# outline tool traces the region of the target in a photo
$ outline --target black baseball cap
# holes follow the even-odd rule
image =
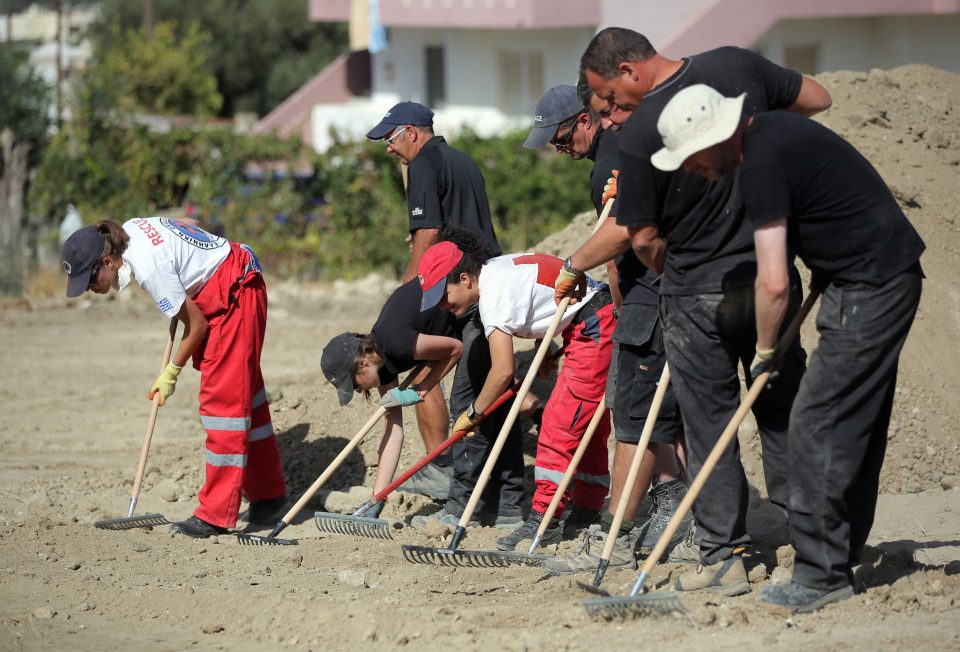
[[[330,340],[322,352],[321,361],[321,368],[324,375],[331,384],[336,388],[340,406],[345,406],[350,402],[354,394],[353,366],[360,349],[361,337],[358,333],[344,332]]]
[[[377,125],[366,134],[367,138],[374,140],[382,139],[392,132],[398,126],[404,125],[425,126],[432,126],[434,113],[431,109],[421,104],[410,101],[405,101],[394,105]]]
[[[66,296],[71,298],[82,295],[90,285],[90,274],[93,268],[102,257],[105,246],[105,240],[102,234],[93,226],[86,226],[74,232],[64,243],[62,247],[62,265],[68,277]]]
[[[560,124],[585,110],[575,86],[569,85],[559,85],[548,90],[538,102],[535,109],[534,125],[523,144],[527,148],[536,149],[544,146],[553,138]]]

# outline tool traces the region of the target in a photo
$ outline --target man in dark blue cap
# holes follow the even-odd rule
[[[502,253],[494,231],[482,174],[476,163],[467,155],[449,146],[443,137],[435,135],[433,129],[433,111],[418,102],[406,101],[394,105],[366,136],[373,140],[384,140],[388,152],[409,166],[407,196],[409,227],[411,238],[411,257],[402,282],[415,278],[419,261],[424,252],[438,241],[441,230],[450,225],[482,236],[496,256]],[[520,428],[515,423],[494,473],[495,477],[488,487],[478,511],[496,515],[495,524],[507,528],[522,524],[521,509],[523,502],[523,464]],[[447,504],[433,516],[446,523],[457,524],[499,430],[498,419],[485,421],[475,436],[462,439],[453,446],[453,472]],[[460,415],[472,404],[482,384],[470,381],[485,378],[491,363],[478,311],[475,307],[456,320],[455,329],[464,346],[461,363],[456,369],[450,395],[450,410]],[[446,437],[450,419],[439,391],[434,389],[417,408],[418,425],[428,448]],[[423,493],[424,483],[435,489],[436,482],[417,474],[405,487]],[[425,517],[414,517],[414,526],[425,525]]]

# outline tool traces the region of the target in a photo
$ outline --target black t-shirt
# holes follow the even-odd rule
[[[442,136],[433,136],[409,164],[407,200],[410,232],[425,228],[441,229],[448,224],[483,236],[497,255],[502,253],[494,231],[483,177],[479,167],[469,156],[449,146]]]
[[[748,218],[755,227],[787,217],[789,246],[813,272],[818,281],[881,283],[915,264],[926,246],[905,216],[885,183],[870,163],[847,141],[818,123],[795,114],[777,112],[755,116],[744,137],[744,160],[740,175],[740,186]]]
[[[744,215],[735,173],[712,183],[697,174],[683,171],[663,172],[651,166],[650,156],[664,145],[656,126],[663,107],[679,90],[703,82],[729,97],[747,93],[744,109],[750,115],[791,106],[799,95],[802,79],[798,73],[783,68],[750,51],[733,47],[724,47],[688,58],[674,75],[646,93],[619,133],[620,142],[619,211],[617,215],[618,224],[630,226],[657,226],[668,244],[660,291],[665,294],[692,294],[721,291],[724,287],[752,283],[756,272],[752,230]]]
[[[619,277],[619,288],[624,304],[638,304],[657,305],[658,301],[657,286],[657,275],[643,265],[631,249],[618,256],[615,260]],[[590,177],[591,189],[591,198],[599,216],[603,210],[602,199],[603,190],[614,169],[619,169],[619,143],[616,131],[600,129],[596,132],[587,157],[595,163]],[[615,198],[610,215],[616,216],[619,200]]]
[[[396,379],[398,375],[413,368],[417,362],[414,356],[414,346],[418,334],[452,336],[450,314],[435,307],[421,313],[422,290],[418,279],[415,278],[396,289],[386,301],[370,333],[381,348],[385,362],[379,373],[381,384],[386,384]]]

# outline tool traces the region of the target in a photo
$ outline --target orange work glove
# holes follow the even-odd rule
[[[616,197],[618,189],[618,180],[619,170],[612,170],[612,176],[607,181],[604,187],[600,203],[605,204],[608,200]]]

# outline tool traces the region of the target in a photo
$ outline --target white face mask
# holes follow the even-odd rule
[[[126,261],[123,261],[122,265],[118,268],[116,277],[114,283],[114,287],[118,292],[124,290],[130,282],[132,278],[132,269]]]

